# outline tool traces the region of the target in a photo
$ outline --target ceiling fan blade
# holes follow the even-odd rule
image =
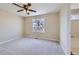
[[[12,4],[15,5],[19,7],[23,8],[23,7],[15,3]]]
[[[22,9],[23,10],[19,10],[16,12],[20,12],[24,10]]]
[[[29,11],[36,12],[35,10],[28,9]]]

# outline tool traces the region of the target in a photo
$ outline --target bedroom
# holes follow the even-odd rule
[[[70,54],[70,48],[69,35],[68,37],[69,33],[69,28],[68,30],[69,24],[69,17],[68,19],[70,10],[69,4],[55,3],[31,3],[31,7],[28,8],[35,10],[36,11],[35,13],[33,12],[27,11],[22,8],[19,7],[11,3],[3,3],[1,4],[0,5],[0,54],[3,55],[59,55]],[[28,4],[26,3],[16,3],[21,6],[26,5]],[[21,10],[19,9],[23,9],[22,12],[17,12],[17,10]],[[41,24],[43,25],[40,25]]]

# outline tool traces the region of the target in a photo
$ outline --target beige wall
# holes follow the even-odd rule
[[[44,39],[55,40],[59,40],[59,14],[57,13],[50,13],[52,14],[41,15],[39,16],[29,17],[25,19],[25,28],[24,35],[28,37],[39,38]],[[43,33],[33,33],[32,30],[32,19],[36,19],[34,18],[45,18],[45,31],[47,32]]]
[[[79,38],[79,20],[72,20],[71,23],[71,32],[73,37]]]
[[[65,54],[68,54],[66,55],[70,54],[71,46],[70,31],[70,20],[69,22],[70,18],[69,20],[70,13],[70,9],[69,4],[64,4],[62,8],[61,7],[60,16],[60,43],[63,50]]]
[[[0,9],[0,42],[1,42],[13,39],[20,38],[22,35],[22,22],[21,17],[14,15],[6,11]]]

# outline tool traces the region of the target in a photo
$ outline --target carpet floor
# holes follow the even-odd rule
[[[56,42],[44,40],[36,39],[28,38],[24,38],[22,39],[14,40],[10,42],[4,44],[0,44],[0,55],[64,55],[64,53],[61,48],[59,44]]]

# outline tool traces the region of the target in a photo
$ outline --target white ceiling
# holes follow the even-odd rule
[[[0,9],[3,9],[9,12],[16,14],[20,16],[26,16],[24,17],[31,16],[40,15],[54,12],[58,12],[60,9],[62,5],[61,3],[32,3],[32,6],[29,8],[37,11],[36,13],[30,12],[30,15],[27,15],[26,12],[22,11],[23,12],[18,12],[16,11],[22,9],[10,3],[0,3]],[[23,3],[22,4],[20,3],[19,5],[22,5]],[[24,4],[25,4],[25,3],[24,2]]]

